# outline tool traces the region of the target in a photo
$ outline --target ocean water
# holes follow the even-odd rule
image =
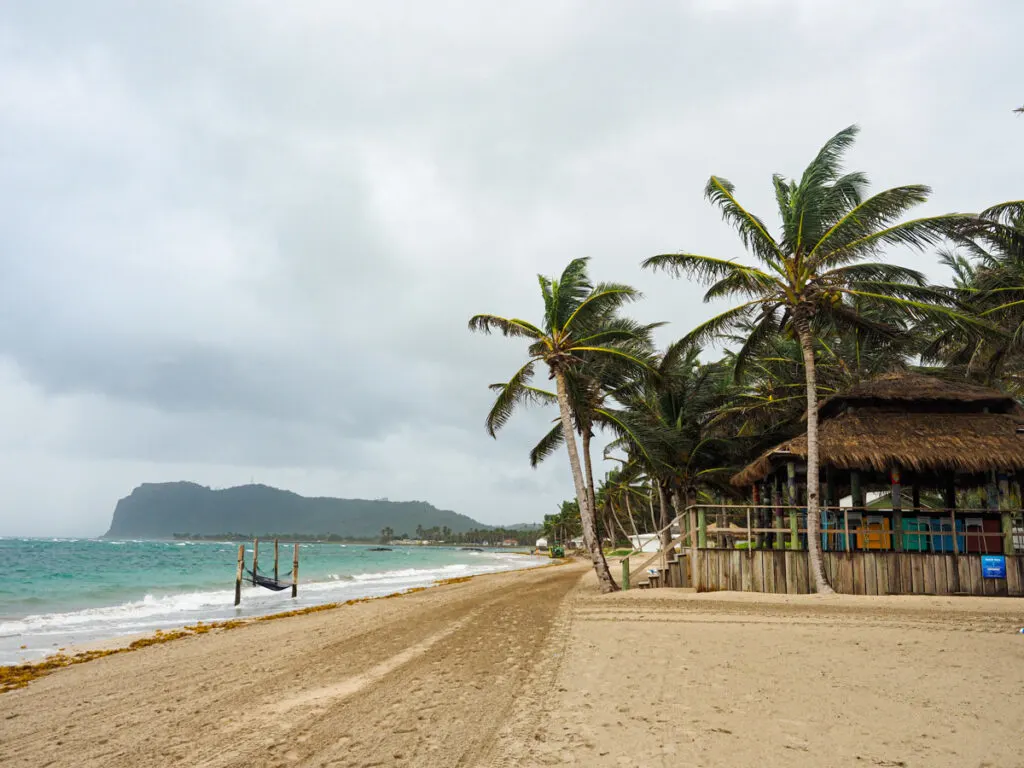
[[[243,584],[241,606],[233,607],[238,542],[218,542],[0,538],[0,665],[40,659],[60,649],[126,635],[172,629],[192,623],[261,615],[359,597],[389,594],[414,587],[431,585],[435,580],[535,566],[541,559],[499,550],[471,552],[454,547],[395,547],[392,551],[374,552],[369,546],[328,543],[300,543],[298,598],[291,599],[290,590],[276,592]],[[260,542],[260,573],[273,573],[273,543]],[[292,545],[282,545],[280,549],[280,578],[287,579],[291,571]],[[246,544],[246,567],[252,567],[252,544]]]

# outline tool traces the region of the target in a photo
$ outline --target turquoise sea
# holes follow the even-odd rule
[[[505,550],[465,551],[455,547],[396,547],[389,551],[371,551],[370,546],[332,543],[300,543],[299,597],[291,599],[289,591],[277,592],[244,585],[241,606],[233,607],[238,542],[221,542],[0,538],[0,665],[41,658],[60,649],[126,635],[171,629],[191,623],[265,614],[358,597],[384,595],[419,586],[427,586],[440,579],[528,567],[540,560]],[[260,542],[260,573],[271,573],[273,562],[272,544]],[[280,546],[280,578],[286,579],[291,570],[292,546]],[[251,568],[252,542],[246,545],[246,565]]]

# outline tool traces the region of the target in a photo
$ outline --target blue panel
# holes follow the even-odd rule
[[[1006,579],[1006,564],[1005,557],[1001,555],[983,555],[981,558],[981,566],[983,578],[1002,579]]]

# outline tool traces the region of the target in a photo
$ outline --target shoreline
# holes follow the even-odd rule
[[[197,624],[258,616],[363,597],[387,595],[452,577],[517,569],[547,562],[506,551],[463,552],[423,548],[402,548],[378,554],[361,547],[336,550],[330,546],[303,543],[303,561],[309,560],[308,568],[300,571],[299,595],[293,600],[287,592],[274,592],[243,582],[241,606],[233,605],[235,566],[231,556],[230,581],[223,579],[227,568],[223,545],[148,542],[108,552],[100,541],[73,549],[56,581],[45,572],[36,577],[27,562],[14,561],[15,572],[22,575],[0,605],[0,666],[40,662],[70,648],[95,648],[99,644],[124,643],[126,638]],[[99,578],[75,580],[70,574],[89,574],[90,564],[98,564]],[[64,550],[43,550],[48,557],[65,557]],[[137,567],[141,570],[137,577],[130,572]]]
[[[267,614],[212,621],[202,621],[177,627],[110,637],[86,643],[71,645],[53,652],[37,661],[18,664],[0,665],[0,695],[25,687],[31,682],[58,670],[109,656],[127,653],[151,646],[214,632],[223,632],[261,622],[273,621],[334,610],[358,604],[401,597],[440,587],[468,582],[472,580],[504,574],[533,571],[573,562],[565,560],[506,570],[502,570],[435,580],[431,585],[411,587],[387,594],[358,597]]]

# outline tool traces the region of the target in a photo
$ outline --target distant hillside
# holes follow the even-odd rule
[[[386,526],[392,528],[396,536],[405,533],[415,535],[416,528],[447,527],[456,533],[489,527],[461,514],[436,508],[423,501],[398,502],[374,500],[324,498],[307,498],[294,493],[262,485],[250,485],[218,490],[187,482],[142,484],[117,503],[110,527],[103,537],[169,538],[176,533],[201,534],[235,533],[256,535],[269,533],[336,534],[347,538],[375,539]]]

